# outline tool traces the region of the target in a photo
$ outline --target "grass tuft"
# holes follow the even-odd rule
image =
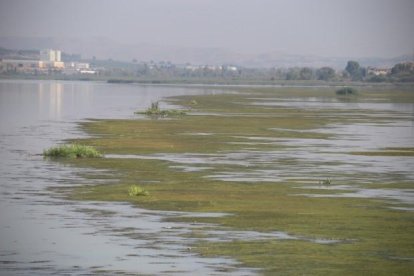
[[[336,94],[339,95],[355,95],[357,94],[357,90],[355,88],[349,87],[344,87],[342,88],[341,88],[337,90],[336,89]]]
[[[331,185],[331,183],[332,183],[330,178],[327,178],[327,179],[319,181],[319,184],[322,185]]]
[[[102,154],[93,147],[84,145],[76,144],[70,144],[66,145],[63,145],[50,148],[46,150],[44,150],[43,154],[45,157],[60,158],[97,158],[102,157]]]
[[[135,112],[135,114],[143,114],[148,116],[165,117],[182,116],[186,115],[186,112],[182,110],[164,110],[160,109],[158,101],[154,103],[152,103],[150,108],[143,112]]]
[[[128,192],[129,196],[147,196],[149,195],[148,191],[144,190],[143,188],[136,185],[133,185],[128,188]]]

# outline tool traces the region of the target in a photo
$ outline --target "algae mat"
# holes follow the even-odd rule
[[[174,219],[191,223],[206,223],[205,226],[186,234],[183,238],[196,240],[194,251],[203,256],[220,256],[233,258],[241,262],[241,266],[257,268],[258,273],[273,275],[339,275],[361,274],[384,275],[397,274],[412,275],[414,271],[414,171],[413,145],[414,90],[410,87],[361,88],[357,95],[337,97],[334,88],[230,88],[227,93],[214,95],[184,96],[166,99],[168,103],[185,110],[185,115],[168,117],[152,117],[138,116],[133,120],[97,120],[81,124],[83,129],[94,137],[75,142],[95,146],[105,154],[105,158],[67,161],[71,165],[100,169],[94,174],[84,175],[90,178],[106,178],[99,173],[108,171],[113,179],[109,183],[73,189],[72,198],[84,200],[126,201],[147,209],[198,212],[225,213],[214,217],[183,217]],[[132,185],[138,185],[148,192],[148,196],[131,196],[128,191]]]

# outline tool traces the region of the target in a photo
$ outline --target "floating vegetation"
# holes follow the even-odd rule
[[[177,110],[173,109],[169,110],[164,110],[160,109],[159,104],[158,102],[153,102],[155,103],[152,103],[150,108],[143,112],[135,112],[135,114],[143,114],[148,116],[167,117],[182,116],[186,115],[186,112],[182,110]]]
[[[128,188],[128,192],[129,196],[148,196],[149,194],[150,193],[141,187],[136,185],[133,185]]]
[[[63,145],[50,148],[46,150],[44,150],[43,154],[45,157],[60,158],[97,158],[102,157],[102,154],[93,147],[91,146],[82,145],[78,144],[69,144],[67,145]]]
[[[357,90],[354,88],[348,87],[344,87],[342,88],[341,88],[337,90],[336,89],[336,94],[339,95],[355,95],[357,94]]]

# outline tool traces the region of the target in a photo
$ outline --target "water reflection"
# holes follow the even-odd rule
[[[45,83],[42,82],[38,84],[39,113],[41,114],[47,107],[48,111],[48,117],[51,119],[59,120],[61,119],[63,91],[63,84],[59,82]],[[50,102],[47,106],[43,104],[48,101]]]

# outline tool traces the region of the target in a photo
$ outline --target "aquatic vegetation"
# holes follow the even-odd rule
[[[356,170],[351,166],[344,170],[331,171],[324,160],[307,160],[303,158],[311,149],[314,154],[319,145],[324,155],[350,155],[346,150],[330,148],[328,141],[343,138],[331,126],[342,124],[389,122],[390,118],[384,111],[377,112],[378,116],[372,116],[372,110],[347,110],[338,117],[338,109],[316,109],[279,106],[275,108],[251,105],[255,98],[274,101],[311,97],[327,100],[336,100],[334,89],[280,88],[240,88],[240,94],[186,96],[174,97],[174,103],[189,108],[193,99],[197,101],[197,116],[183,116],[175,120],[99,120],[82,124],[83,128],[96,137],[80,140],[86,144],[97,145],[107,153],[136,155],[144,158],[110,158],[77,160],[76,165],[98,169],[97,178],[102,170],[114,170],[120,182],[76,188],[72,198],[89,200],[127,201],[147,209],[179,211],[228,213],[228,216],[203,218],[191,217],[175,218],[171,220],[195,223],[213,223],[206,226],[211,230],[223,228],[239,231],[253,231],[264,233],[279,231],[298,237],[308,237],[314,240],[339,240],[334,244],[325,244],[304,240],[260,240],[256,239],[203,241],[192,246],[192,251],[205,256],[219,256],[236,258],[242,265],[258,268],[260,273],[268,275],[351,275],[369,273],[377,275],[401,274],[410,275],[414,273],[412,262],[414,243],[413,234],[406,230],[414,227],[413,214],[406,209],[412,206],[387,199],[364,197],[333,197],[342,193],[337,187],[342,184],[360,188],[376,184],[372,189],[382,188],[393,189],[397,186],[412,188],[412,180],[400,178],[400,174],[387,173],[391,181],[387,182],[377,173],[368,173],[363,168]],[[207,170],[184,171],[177,168],[177,158],[163,159],[151,158],[173,153],[189,158],[201,158],[219,154],[223,156],[232,155],[228,162],[209,162]],[[368,101],[373,98],[386,102],[414,102],[414,94],[410,92],[377,90],[367,93],[362,88],[355,100]],[[230,175],[238,173],[242,176],[252,168],[264,174],[269,169],[279,172],[280,178],[273,181],[242,181],[231,177],[226,181],[210,177],[224,172]],[[152,196],[143,198],[131,196],[126,192],[138,179],[144,183],[152,183],[144,186]],[[251,155],[236,155],[241,152],[259,152],[264,154],[255,155],[255,162],[241,162],[249,159]],[[328,176],[335,180],[335,185],[313,188],[316,178],[323,185],[333,184]],[[389,151],[408,152],[411,148],[393,148]],[[348,158],[346,164],[334,163],[330,166],[354,165]],[[300,169],[308,170],[304,177],[297,177]],[[282,174],[281,167],[291,166],[291,170]],[[314,196],[297,195],[298,185],[303,193]],[[211,135],[183,135],[189,133],[208,133]],[[272,152],[267,159],[258,158]],[[300,139],[304,144],[293,144]],[[321,131],[330,128],[329,134]]]
[[[336,89],[336,94],[339,95],[355,95],[357,94],[357,90],[355,88],[349,87],[344,87],[342,88],[341,88],[337,90]]]
[[[331,180],[332,179],[328,178],[327,179],[319,181],[319,184],[322,185],[331,185]]]
[[[45,157],[58,158],[97,158],[102,157],[102,154],[93,147],[92,146],[77,144],[69,144],[65,145],[62,145],[50,148],[46,150],[44,150],[43,154]]]
[[[128,192],[129,196],[148,196],[149,194],[150,193],[141,187],[136,185],[133,185],[128,188]]]
[[[138,112],[140,111],[135,112],[135,114],[143,114],[149,116],[164,117],[168,117],[181,116],[186,115],[186,112],[183,110],[178,110],[174,109],[168,110],[162,110],[159,106],[159,102],[156,102],[152,103],[150,108],[143,112]]]

